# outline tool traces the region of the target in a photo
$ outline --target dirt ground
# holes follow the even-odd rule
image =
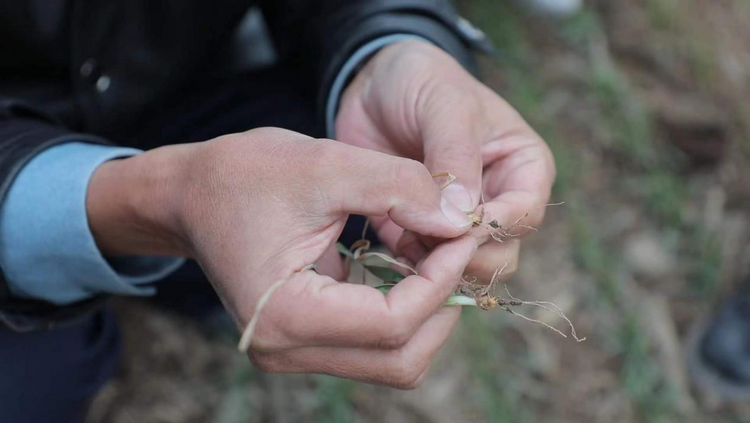
[[[459,327],[440,354],[424,387],[407,393],[320,376],[276,376],[259,373],[234,350],[234,339],[209,338],[189,319],[131,300],[118,303],[126,345],[126,358],[120,376],[95,399],[88,422],[394,422],[685,422],[750,422],[750,404],[732,403],[692,382],[686,364],[693,335],[713,309],[750,274],[750,64],[750,0],[590,0],[581,14],[563,21],[527,14],[498,0],[461,0],[462,12],[490,35],[501,53],[499,58],[482,58],[483,77],[533,124],[555,151],[559,175],[553,199],[567,205],[548,210],[546,224],[524,244],[519,272],[510,285],[517,297],[554,301],[567,312],[587,341],[579,344],[500,311],[465,310]],[[556,320],[529,310],[530,315],[558,325]]]

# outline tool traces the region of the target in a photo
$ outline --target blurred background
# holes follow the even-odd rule
[[[549,209],[544,226],[524,243],[518,275],[509,283],[513,293],[521,298],[555,301],[589,340],[579,344],[503,312],[465,309],[460,323],[420,390],[404,392],[321,376],[275,376],[259,373],[235,348],[235,337],[209,336],[194,321],[135,300],[117,301],[126,344],[122,373],[98,395],[91,408],[88,422],[501,422],[750,422],[750,401],[727,400],[720,389],[690,372],[697,334],[724,299],[736,296],[750,272],[750,29],[750,0],[636,0],[568,1],[556,11],[546,7],[550,0],[459,0],[463,15],[487,33],[501,53],[498,58],[480,58],[483,77],[539,131],[554,150],[559,173],[553,199],[567,204]],[[559,326],[561,322],[528,309],[529,315]]]

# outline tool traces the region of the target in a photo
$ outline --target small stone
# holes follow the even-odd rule
[[[676,264],[676,260],[673,254],[664,247],[655,236],[648,234],[640,234],[631,238],[625,243],[624,254],[626,262],[635,275],[650,278],[657,278],[665,276],[674,271]]]

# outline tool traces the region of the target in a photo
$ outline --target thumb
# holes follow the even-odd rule
[[[429,171],[422,163],[332,141],[327,141],[331,143],[324,148],[331,157],[323,160],[340,165],[326,167],[317,186],[326,193],[329,206],[334,208],[333,212],[341,213],[360,214],[368,216],[388,216],[398,226],[422,235],[443,238],[454,238],[466,232],[471,226],[472,220],[441,193]]]
[[[456,181],[444,188],[443,195],[460,209],[468,213],[473,212],[479,204],[481,194],[482,172],[482,160],[480,148],[480,133],[478,120],[482,114],[479,105],[469,93],[446,85],[436,87],[431,95],[418,107],[422,109],[417,111],[417,119],[424,148],[424,164],[433,174],[449,172],[456,177]]]

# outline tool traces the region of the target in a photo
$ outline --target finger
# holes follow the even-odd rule
[[[414,263],[419,262],[425,258],[433,247],[439,243],[430,246],[426,242],[426,238],[410,231],[404,231],[402,236],[398,241],[396,247],[393,251],[397,254],[402,255]]]
[[[283,373],[319,373],[376,384],[380,384],[403,389],[415,388],[421,383],[434,356],[447,339],[453,327],[460,316],[460,307],[444,307],[428,319],[402,348],[390,350],[380,350],[355,348],[309,347],[273,353],[251,353],[252,361],[263,371]]]
[[[448,296],[456,289],[465,268],[475,251],[476,243],[472,237],[464,237],[439,246],[417,267],[420,274],[407,277],[398,284],[386,295],[371,287],[338,282],[311,272],[298,273],[273,295],[265,307],[259,319],[252,345],[257,351],[276,351],[307,346],[335,346],[397,349],[406,344],[420,326],[443,305]]]
[[[471,219],[442,195],[430,173],[425,166],[416,161],[397,157],[328,140],[318,140],[319,146],[314,152],[316,159],[329,164],[328,166],[316,166],[310,170],[334,212],[358,214],[369,216],[389,216],[398,226],[426,235],[453,238],[465,233],[471,225]]]
[[[490,134],[488,140],[481,146],[481,161],[485,167],[483,177],[483,191],[491,203],[484,206],[495,219],[485,218],[486,223],[495,220],[509,230],[509,234],[522,236],[529,232],[528,227],[535,227],[539,225],[544,215],[544,205],[548,202],[555,175],[554,161],[548,147],[511,107],[488,89],[484,89],[479,91],[482,104],[488,105],[483,109],[490,110],[484,117],[475,117],[473,122],[485,122],[487,128],[485,134]],[[416,262],[443,239],[423,236],[406,231],[397,244],[397,252]],[[492,238],[485,236],[479,242],[485,242]]]
[[[477,283],[488,283],[496,270],[501,267],[507,265],[499,279],[501,281],[509,279],[516,271],[518,264],[520,248],[520,238],[510,238],[500,243],[488,236],[478,238],[479,249],[465,270],[464,275],[476,278]],[[399,241],[396,251],[412,262],[418,262],[424,259],[435,246],[440,244],[443,240],[421,237],[407,230]],[[480,227],[477,231],[484,231]]]
[[[387,217],[373,217],[375,218],[370,218],[371,224],[376,233],[378,238],[386,247],[390,251],[396,251],[397,243],[404,233],[404,229],[397,225],[390,219]]]
[[[464,87],[459,87],[448,84],[439,84],[430,90],[417,113],[417,123],[424,147],[424,163],[431,173],[451,172],[457,180],[443,189],[443,195],[463,211],[469,213],[475,210],[480,200],[482,177],[482,159],[480,147],[483,135],[482,130],[484,126],[482,109],[477,99]]]
[[[506,240],[516,237],[525,237],[529,232],[538,230],[544,218],[550,195],[549,191],[544,192],[523,190],[505,191],[482,206],[482,210],[484,214],[483,222],[497,229],[493,231],[483,225],[477,232],[484,232],[486,240],[493,233],[500,239]]]
[[[528,227],[536,227],[540,225],[545,213],[545,206],[549,201],[556,172],[553,159],[548,147],[530,129],[519,134],[505,136],[484,146],[483,153],[485,165],[483,189],[489,201],[484,207],[485,215],[484,220],[488,222],[495,220],[506,229],[516,225],[511,231],[515,234],[522,235],[528,232]]]
[[[327,276],[335,280],[345,280],[347,275],[346,274],[343,261],[339,252],[335,245],[330,245],[316,262],[316,270],[319,274]]]
[[[476,283],[488,284],[497,270],[503,268],[502,273],[498,274],[498,282],[507,281],[516,271],[518,266],[520,249],[520,240],[513,239],[502,243],[490,242],[480,246],[477,252],[465,270],[465,275],[476,279]]]
[[[555,168],[551,154],[545,144],[532,133],[505,137],[501,142],[487,147],[485,158],[489,163],[484,173],[484,190],[490,200],[481,206],[483,216],[482,221],[487,224],[491,222],[502,229],[502,238],[521,237],[540,225],[544,217],[555,175]],[[438,238],[421,236],[406,231],[398,243],[396,251],[414,262],[443,240]],[[480,228],[475,228],[471,234],[484,232],[485,236],[479,239],[480,244],[492,239],[489,229],[485,226]]]

